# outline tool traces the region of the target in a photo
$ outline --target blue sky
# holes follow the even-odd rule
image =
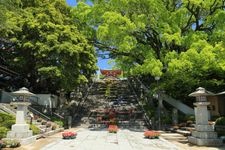
[[[107,62],[111,60],[112,59],[103,59],[100,57],[98,57],[98,61],[97,65],[99,68],[100,69],[112,69],[113,65],[112,63],[110,64]],[[77,5],[76,0],[66,0],[67,4],[71,6],[76,6]]]
[[[71,6],[75,6],[77,4],[76,1],[77,0],[66,0],[67,4]]]

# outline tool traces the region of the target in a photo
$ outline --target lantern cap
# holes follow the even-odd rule
[[[17,91],[11,93],[18,96],[33,96],[36,94],[29,92],[29,90],[27,88],[23,87],[21,88]]]
[[[201,87],[200,87],[196,89],[196,91],[188,95],[193,97],[204,96],[210,96],[215,95],[215,94],[209,91],[205,90],[205,88]]]

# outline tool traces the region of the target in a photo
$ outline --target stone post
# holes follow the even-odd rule
[[[172,115],[172,119],[173,125],[177,125],[178,123],[178,110],[175,108],[173,108]]]
[[[196,91],[188,95],[191,96],[196,97],[196,103],[193,104],[197,107],[195,107],[195,120],[196,122],[195,127],[195,131],[192,131],[192,136],[190,136],[188,137],[188,141],[193,144],[204,146],[218,146],[222,145],[222,140],[217,138],[217,134],[218,133],[214,132],[213,126],[208,124],[208,113],[207,106],[211,103],[207,102],[207,96],[212,95],[214,94],[210,92],[201,87],[199,87]]]
[[[68,128],[70,129],[72,126],[72,116],[68,116]]]

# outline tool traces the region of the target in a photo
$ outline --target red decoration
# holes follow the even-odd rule
[[[147,130],[149,131],[145,131],[144,134],[145,137],[148,138],[152,139],[153,138],[158,138],[160,135],[160,133],[156,131],[152,130]]]
[[[67,132],[63,132],[62,135],[63,139],[74,139],[77,135],[77,133],[76,132],[68,131]]]
[[[118,126],[116,125],[109,125],[108,130],[110,133],[117,133],[118,129]]]
[[[101,74],[107,76],[105,77],[113,76],[111,77],[116,77],[122,74],[122,71],[120,70],[102,70],[100,69]]]

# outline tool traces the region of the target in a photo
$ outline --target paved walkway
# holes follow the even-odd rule
[[[157,139],[145,139],[143,136],[143,132],[134,132],[127,130],[119,130],[117,134],[112,133],[108,133],[108,131],[90,131],[86,129],[85,129],[78,131],[77,139],[67,140],[59,139],[52,143],[42,148],[41,150],[54,150],[58,149],[73,150],[149,150],[149,148],[156,150],[178,150],[178,148],[173,144],[161,138]]]
[[[217,148],[215,147],[201,147],[194,145],[189,144],[186,139],[186,138],[179,134],[173,133],[163,133],[159,139],[145,139],[143,136],[143,132],[134,132],[127,130],[119,130],[117,134],[109,133],[105,130],[101,131],[91,131],[87,129],[79,128],[72,128],[71,131],[77,131],[78,134],[76,139],[66,140],[62,140],[62,133],[58,133],[49,137],[37,140],[35,143],[23,146],[15,149],[18,150],[74,150],[145,150],[149,149],[156,150],[225,150],[225,146]]]

